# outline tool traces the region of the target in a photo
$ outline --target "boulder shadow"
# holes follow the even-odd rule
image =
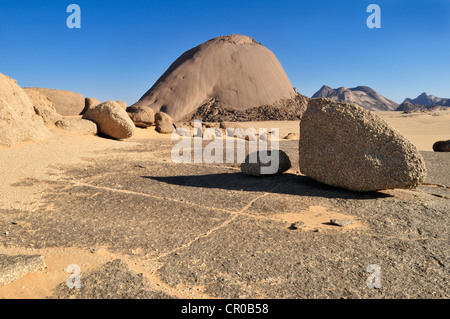
[[[358,199],[362,200],[392,197],[392,195],[381,192],[356,192],[327,185],[316,181],[306,176],[286,173],[263,177],[256,177],[248,176],[239,172],[234,173],[226,173],[198,175],[160,176],[141,176],[142,178],[173,185],[184,187],[204,188],[254,192],[267,192],[291,195],[321,197],[327,198]]]

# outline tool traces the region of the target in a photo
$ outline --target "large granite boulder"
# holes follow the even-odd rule
[[[300,122],[299,165],[302,173],[322,183],[355,191],[376,191],[386,189],[401,188],[405,189],[414,188],[421,184],[426,176],[426,169],[424,161],[416,147],[378,116],[371,112],[353,104],[339,103],[329,99],[318,98],[309,100],[309,105]]]
[[[50,132],[47,130],[41,117],[35,114],[32,102],[26,92],[18,85],[16,81],[0,73],[0,145],[10,146],[23,141],[36,141],[50,136]]]
[[[129,116],[136,126],[137,127],[145,128],[149,127],[153,125],[155,121],[155,115],[154,110],[150,108],[145,106],[131,106],[126,109],[127,112]]]
[[[174,131],[175,127],[174,124],[174,120],[167,114],[163,112],[157,112],[155,115],[155,119],[156,131],[162,134],[170,134]]]
[[[135,126],[134,124],[124,109],[114,101],[106,101],[86,111],[82,118],[88,120],[92,121],[97,124],[99,133],[103,134],[116,139],[124,139],[129,138],[135,133]]]

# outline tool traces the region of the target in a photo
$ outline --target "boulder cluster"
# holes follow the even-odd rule
[[[308,105],[300,121],[300,135],[291,133],[285,139],[299,139],[299,166],[301,173],[321,183],[354,191],[365,192],[396,188],[413,189],[425,181],[426,169],[424,161],[417,149],[410,142],[378,116],[371,112],[354,104],[341,103],[325,98],[309,99]],[[50,91],[33,88],[22,89],[14,80],[0,73],[0,145],[8,146],[25,141],[35,141],[50,136],[49,128],[54,127],[81,134],[101,135],[120,140],[130,138],[136,132],[136,127],[146,128],[154,125],[156,131],[162,134],[170,134],[174,132],[184,136],[197,136],[213,138],[233,137],[248,140],[262,140],[267,141],[280,138],[273,132],[260,135],[248,129],[237,128],[231,129],[223,122],[206,124],[197,132],[191,133],[191,128],[185,129],[177,128],[172,118],[164,112],[156,112],[150,107],[136,104],[129,107],[122,101],[107,101],[102,103],[94,98],[84,98],[84,105],[79,105],[78,94]],[[277,156],[279,167],[273,172],[278,175],[291,169],[291,163],[287,154],[279,150],[271,150],[272,154],[250,154],[241,165],[242,172],[248,175],[260,176],[264,167],[271,165],[260,158],[267,159],[267,155]],[[440,141],[433,144],[433,149],[438,152],[450,152],[450,141]],[[62,114],[58,111],[65,108],[61,103],[76,103],[76,109]]]
[[[155,125],[157,131],[163,134],[170,134],[175,128],[172,118],[166,114],[161,112],[155,113],[151,108],[144,106],[134,106],[128,107],[124,101],[107,101],[102,103],[97,99],[89,97],[85,98],[80,94],[68,91],[37,88],[21,88],[16,81],[0,73],[0,145],[9,146],[25,141],[38,141],[51,135],[49,129],[54,127],[74,133],[88,135],[101,135],[120,140],[130,138],[135,132],[136,127],[145,128]]]

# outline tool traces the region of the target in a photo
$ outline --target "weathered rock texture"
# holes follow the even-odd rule
[[[383,120],[371,112],[353,104],[341,104],[328,99],[310,99],[307,111],[302,118],[300,126],[299,157],[299,165],[302,173],[322,183],[355,191],[373,191],[396,188],[415,188],[423,182],[426,176],[426,168],[422,157],[414,146],[397,131],[393,129]]]
[[[123,101],[119,101],[121,100],[115,102],[118,104],[119,104],[119,106],[125,110],[127,109],[127,103]]]
[[[69,91],[52,89],[42,88],[27,88],[27,90],[32,90],[37,91],[41,93],[51,100],[57,112],[58,113],[65,116],[72,116],[79,115],[83,109],[85,105],[85,100],[82,94],[77,93]]]
[[[98,132],[116,139],[125,139],[131,137],[134,133],[136,127],[124,109],[115,102],[113,101],[107,101],[92,108],[88,109],[82,118],[88,120],[92,121],[97,124]]]
[[[86,98],[85,99],[85,106],[82,111],[81,111],[79,115],[84,115],[88,109],[90,109],[102,103],[97,99],[89,97],[88,97]]]
[[[39,272],[44,270],[46,266],[44,261],[43,256],[37,255],[17,255],[13,256],[7,255],[0,255],[0,287],[11,283],[21,278],[29,273]]]
[[[32,102],[33,106],[43,106],[53,110],[56,111],[55,107],[52,101],[46,96],[39,91],[33,88],[23,88],[23,89],[27,94]]]
[[[273,115],[280,119],[286,119],[279,112],[288,114],[296,119],[300,116],[305,105],[298,105],[303,99],[299,99],[280,63],[272,52],[250,37],[239,35],[231,35],[214,38],[182,54],[157,81],[153,86],[136,104],[142,106],[149,106],[156,112],[162,111],[170,115],[174,120],[179,121],[194,115],[200,116],[204,114],[209,119],[215,121],[219,118],[219,113],[229,120],[234,120],[233,117],[243,121],[251,119],[272,119]],[[196,114],[199,107],[203,108]],[[285,105],[288,110],[282,110]],[[261,110],[255,109],[261,107]]]
[[[36,141],[44,138],[50,135],[49,131],[45,127],[42,118],[35,114],[33,104],[25,91],[17,85],[16,81],[0,73],[0,145],[10,146],[23,141]]]
[[[56,121],[60,120],[63,117],[57,113],[52,101],[42,93],[34,89],[30,88],[24,88],[24,90],[27,94],[32,102],[35,113],[40,116],[43,120],[46,126],[50,126],[54,125]]]

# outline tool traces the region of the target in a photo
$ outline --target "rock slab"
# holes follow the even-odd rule
[[[81,134],[86,135],[96,135],[97,133],[97,125],[93,122],[89,120],[74,118],[62,118],[64,119],[59,120],[55,123],[56,127],[69,132]]]
[[[18,255],[14,256],[6,255],[0,255],[0,286],[6,285],[18,280],[29,273],[33,273],[43,271],[46,266],[43,256],[37,255]]]
[[[310,100],[308,107],[300,122],[299,165],[302,173],[322,183],[355,191],[374,191],[397,188],[407,189],[417,187],[426,179],[426,169],[424,160],[414,145],[413,145],[397,131],[389,126],[386,122],[371,112],[353,104],[339,103],[329,99],[318,98]]]

